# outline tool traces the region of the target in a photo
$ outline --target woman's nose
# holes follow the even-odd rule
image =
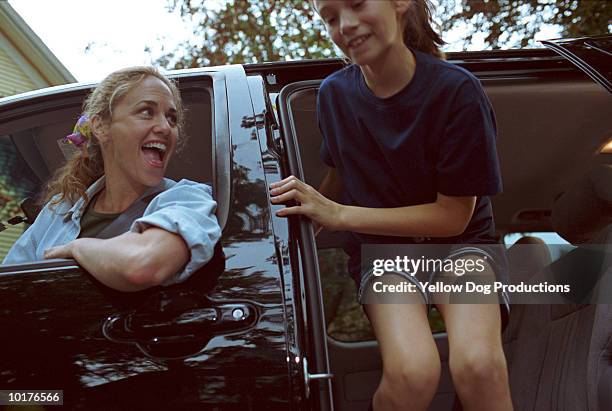
[[[162,115],[159,118],[155,125],[154,130],[155,132],[165,134],[163,135],[169,134],[172,129],[171,125],[166,117]]]

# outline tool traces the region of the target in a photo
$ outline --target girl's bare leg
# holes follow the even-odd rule
[[[408,410],[415,411],[427,409],[437,389],[440,375],[440,360],[436,345],[430,330],[426,310],[424,304],[415,303],[411,304],[373,304],[365,305],[365,309],[372,324],[380,347],[383,364],[383,373],[381,381],[374,396],[373,402],[375,411]]]
[[[448,335],[450,351],[449,356],[449,364],[454,386],[465,411],[475,411],[479,410],[494,411],[509,411],[513,410],[509,386],[507,365],[502,346],[500,308],[498,304],[450,304],[437,306],[444,319]]]

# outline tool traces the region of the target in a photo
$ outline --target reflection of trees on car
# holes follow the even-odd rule
[[[232,181],[233,201],[232,208],[233,212],[229,217],[226,229],[226,234],[242,238],[260,234],[264,231],[267,222],[269,218],[269,214],[265,203],[266,197],[261,194],[266,192],[266,186],[264,181],[260,179],[253,179],[249,177],[250,169],[245,166],[234,164],[232,175]]]
[[[333,57],[338,55],[330,41],[326,38],[322,21],[317,18],[310,2],[303,0],[260,0],[256,1],[226,0],[219,8],[212,8],[210,2],[201,2],[197,5],[187,0],[173,0],[169,8],[180,11],[182,18],[193,25],[195,41],[185,41],[176,49],[164,55],[158,60],[159,64],[168,68],[189,68],[213,65],[275,61],[293,59]],[[537,47],[534,36],[546,25],[558,25],[561,30],[559,36],[571,37],[609,33],[612,16],[612,6],[608,0],[502,0],[498,1],[466,0],[432,0],[436,5],[435,18],[444,33],[453,32],[453,37],[444,40],[456,42],[459,47],[468,48],[474,37],[484,35],[484,49]]]

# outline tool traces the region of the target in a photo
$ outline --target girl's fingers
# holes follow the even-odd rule
[[[270,188],[277,188],[293,180],[297,180],[298,179],[294,176],[292,175],[282,180],[270,184]]]
[[[298,180],[292,180],[285,184],[276,188],[272,189],[271,188],[270,194],[274,196],[277,196],[291,190],[296,190],[303,191],[305,185]]]
[[[284,217],[292,215],[296,215],[303,214],[302,207],[300,206],[295,206],[291,207],[287,207],[280,210],[275,213],[279,217]]]
[[[283,203],[292,200],[296,200],[300,201],[301,197],[300,192],[295,189],[291,189],[291,190],[285,193],[272,197],[271,200],[274,203],[278,204],[279,203]]]

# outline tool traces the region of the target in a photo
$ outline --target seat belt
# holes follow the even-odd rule
[[[106,227],[95,236],[95,238],[103,239],[107,239],[115,237],[129,231],[132,224],[136,219],[141,217],[149,204],[157,195],[175,185],[177,183],[169,179],[165,179],[157,186],[149,189],[127,209],[122,213]]]

